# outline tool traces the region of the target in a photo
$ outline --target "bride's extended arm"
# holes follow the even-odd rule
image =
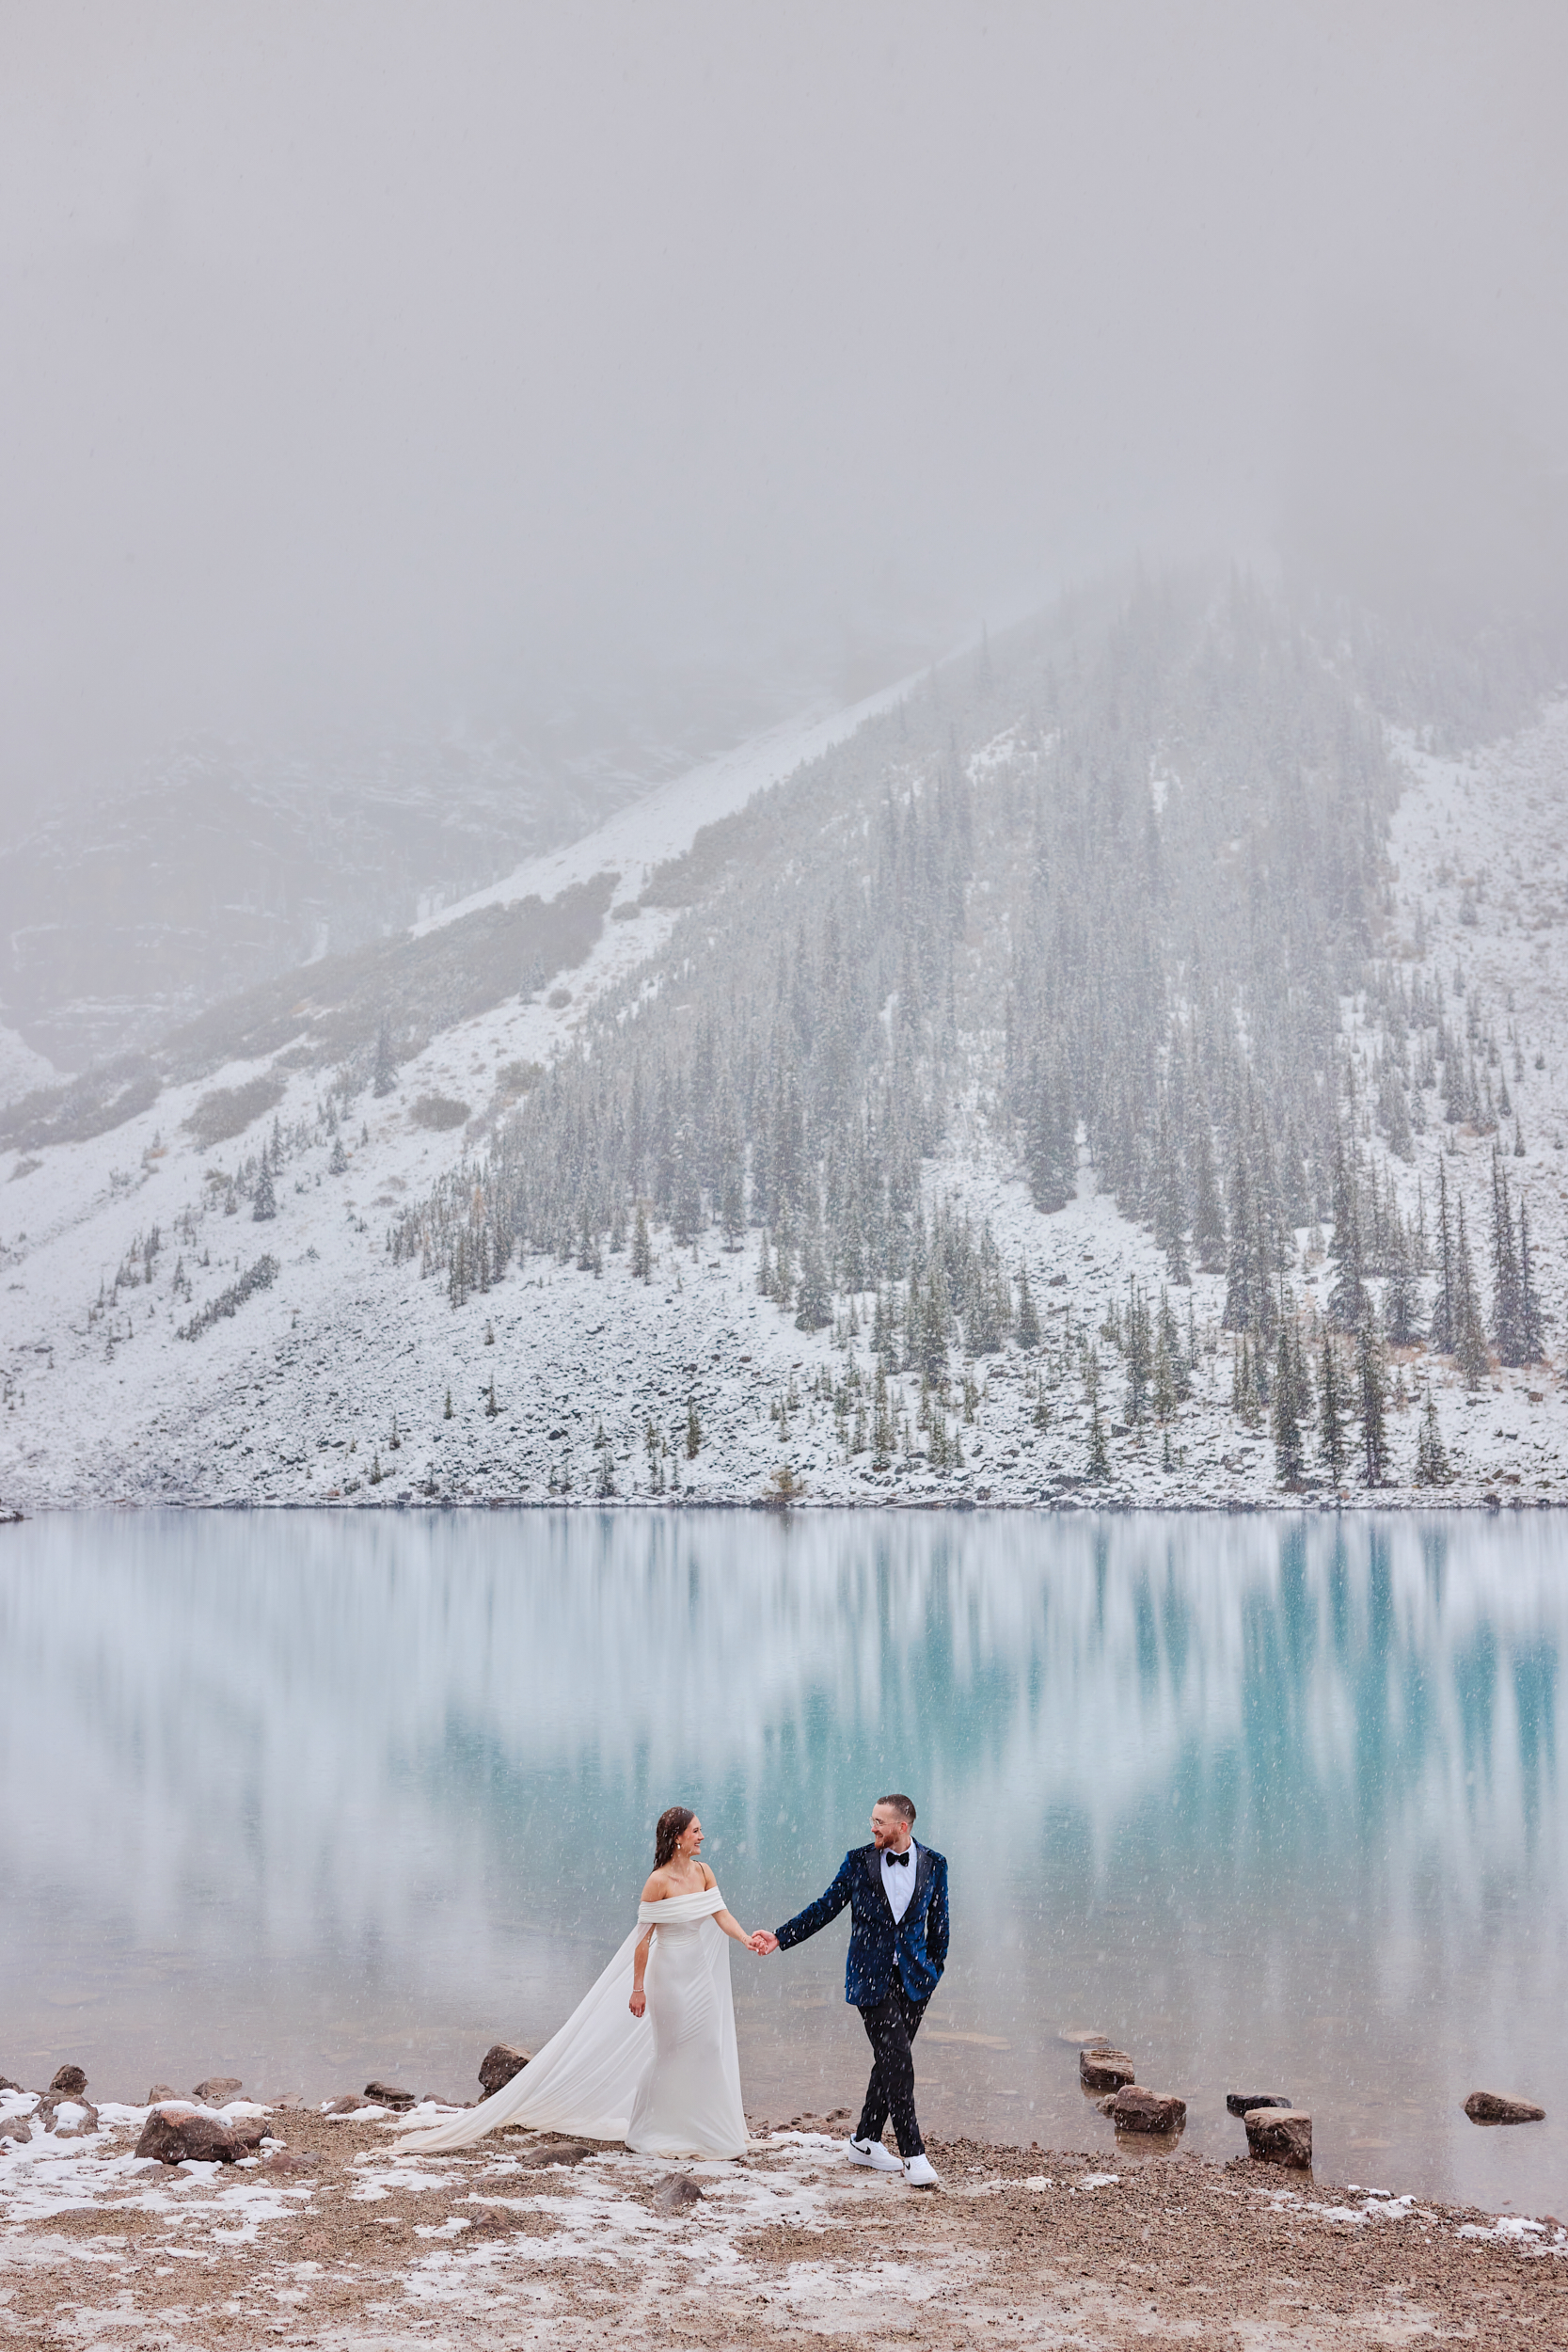
[[[712,1915],[715,1923],[725,1935],[752,1949],[752,1936],[741,1928],[726,1908]],[[705,1886],[709,1892],[717,1887],[717,1880],[705,1862],[702,1866]]]
[[[634,2017],[640,2018],[645,2013],[646,2002],[644,1989],[644,1978],[654,1928],[651,1923],[640,1938],[634,1951],[633,1987],[628,2005]]]

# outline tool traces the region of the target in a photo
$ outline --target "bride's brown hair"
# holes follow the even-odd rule
[[[673,1859],[679,1839],[695,1817],[693,1809],[679,1804],[666,1809],[657,1821],[656,1832],[656,1868],[663,1868]]]

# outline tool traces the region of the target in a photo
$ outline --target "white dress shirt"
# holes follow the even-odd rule
[[[908,1861],[895,1864],[891,1849],[883,1849],[881,1856],[881,1872],[882,1882],[895,1922],[901,1920],[911,1899],[918,1865],[918,1848],[912,1837],[908,1848]]]

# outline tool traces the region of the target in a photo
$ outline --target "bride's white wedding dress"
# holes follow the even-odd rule
[[[736,2157],[748,2146],[729,1975],[729,1942],[712,1916],[725,1906],[718,1887],[640,1905],[638,1923],[577,2010],[526,2068],[492,2097],[446,2122],[396,2142],[397,2153],[436,2153],[467,2146],[504,2122],[606,2140],[623,2139],[637,2153]],[[655,1931],[645,1976],[646,2015],[639,2021],[629,2011],[635,1946],[650,1924]]]

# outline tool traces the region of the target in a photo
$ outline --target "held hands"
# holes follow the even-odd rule
[[[777,1936],[768,1931],[760,1930],[753,1932],[747,1940],[749,1949],[757,1956],[767,1956],[780,1949]]]

